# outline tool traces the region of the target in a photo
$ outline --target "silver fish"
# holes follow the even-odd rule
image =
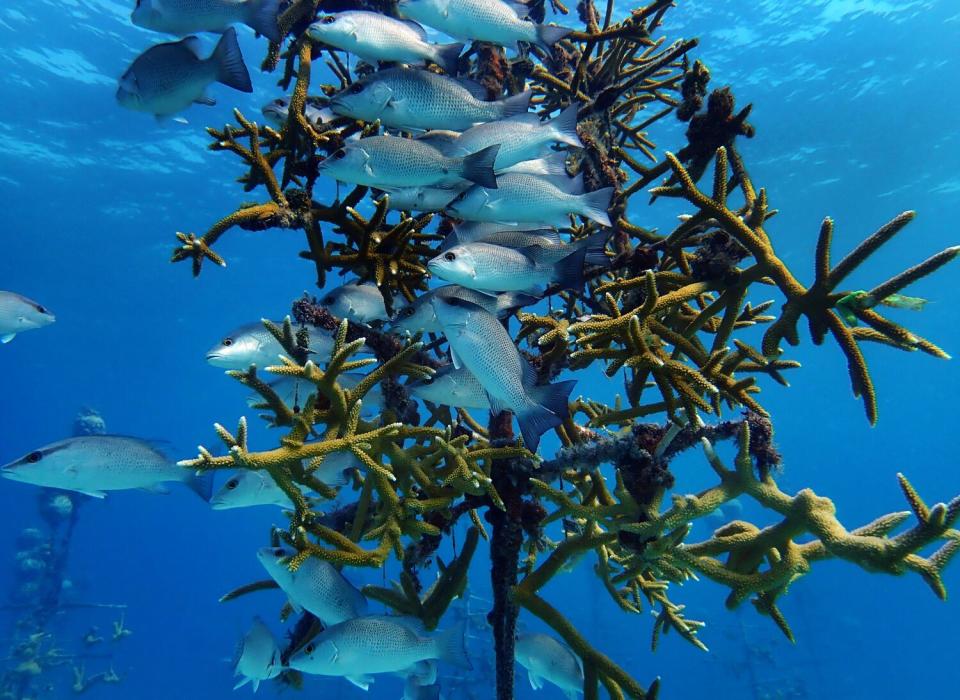
[[[388,135],[382,135],[361,139],[345,145],[319,164],[319,171],[342,182],[380,187],[439,186],[465,180],[496,189],[496,178],[494,174],[494,163],[499,146],[494,145],[462,157],[447,157],[430,145],[416,140]]]
[[[55,316],[44,306],[28,298],[13,292],[5,291],[0,291],[0,343],[9,343],[18,333],[40,328],[55,323]]]
[[[316,393],[316,388],[311,382],[295,377],[289,377],[285,376],[268,384],[289,407],[303,407],[311,394]],[[384,405],[383,400],[382,388],[378,383],[363,396],[363,404],[362,411],[363,415],[378,414],[383,410]],[[339,376],[338,380],[342,388],[353,389],[365,375],[358,373],[344,373]],[[258,393],[247,398],[247,404],[253,407],[263,402],[263,398]]]
[[[282,39],[277,19],[280,9],[280,0],[138,0],[130,18],[135,25],[152,30],[182,36],[196,32],[208,32],[223,33],[233,24],[245,24],[270,40],[279,43]]]
[[[452,200],[471,185],[469,182],[460,182],[448,187],[412,187],[390,188],[385,189],[384,193],[389,195],[388,210],[399,211],[439,212],[443,210]]]
[[[524,20],[526,9],[521,3],[508,3],[501,0],[399,0],[398,5],[401,14],[435,28],[451,36],[467,40],[491,42],[503,46],[517,49],[517,42],[521,41],[539,45],[549,52],[552,45],[569,34],[573,29],[558,26],[536,24]]]
[[[371,674],[399,672],[423,660],[438,659],[463,668],[471,668],[464,645],[464,627],[460,625],[430,637],[420,621],[414,618],[377,615],[354,618],[323,630],[309,643],[290,656],[289,663],[290,668],[313,674],[344,677],[359,687],[367,689],[373,681]]]
[[[171,116],[187,108],[193,103],[213,105],[216,101],[205,93],[210,83],[219,82],[242,92],[252,92],[252,84],[233,28],[229,28],[223,35],[210,57],[202,59],[200,40],[193,36],[187,37],[180,41],[155,45],[138,56],[120,79],[116,99],[121,106],[136,111],[151,113],[159,118]]]
[[[285,508],[293,508],[292,502],[266,471],[242,469],[235,472],[212,497],[210,501],[213,510],[222,510],[267,505],[279,506]]]
[[[542,434],[563,421],[568,414],[568,397],[576,381],[559,382],[544,389],[544,394],[536,400],[530,395],[529,388],[536,384],[535,372],[521,356],[516,346],[499,320],[480,306],[456,297],[434,297],[432,301],[438,320],[449,343],[454,364],[457,368],[466,367],[479,381],[487,393],[493,412],[509,410],[516,415],[526,448],[536,452]]]
[[[390,61],[405,63],[416,63],[420,61],[430,61],[439,65],[448,73],[455,73],[459,57],[464,47],[462,43],[440,45],[429,43],[424,28],[415,22],[397,19],[377,12],[363,11],[345,11],[321,17],[308,28],[307,35],[312,39],[348,51],[369,62]]]
[[[336,317],[366,323],[377,320],[388,320],[388,316],[382,294],[376,286],[372,284],[349,283],[334,289],[327,293],[321,298],[320,303],[324,306]]]
[[[515,645],[515,660],[527,670],[530,683],[533,689],[542,689],[545,680],[557,686],[563,691],[569,700],[574,700],[583,690],[584,677],[581,659],[568,647],[548,634],[519,634]]]
[[[518,231],[541,231],[548,228],[543,224],[538,222],[509,222],[463,221],[455,226],[452,235],[447,237],[449,242],[470,242],[484,239],[492,234],[507,230]],[[446,240],[443,246],[447,246]]]
[[[261,368],[280,365],[279,356],[287,354],[282,346],[266,328],[262,322],[253,322],[239,327],[227,334],[223,339],[208,350],[206,357],[209,364],[227,369],[245,370],[251,365]],[[319,328],[311,328],[309,349],[314,359],[321,362],[328,360],[334,346],[332,334]]]
[[[606,254],[606,245],[611,232],[603,231],[575,241],[569,244],[563,243],[555,231],[547,230],[525,232],[508,230],[495,233],[481,239],[482,242],[519,249],[535,246],[542,248],[540,252],[541,260],[549,264],[559,261],[578,249],[583,249],[585,253],[584,260],[587,265],[608,265],[610,260]]]
[[[289,116],[290,98],[286,97],[282,97],[272,100],[261,108],[262,113],[275,129],[282,129],[285,125]],[[319,108],[307,102],[304,111],[304,115],[309,123],[316,128],[328,123],[336,117],[329,108]]]
[[[605,226],[611,226],[608,210],[615,190],[611,187],[580,195],[572,194],[563,190],[554,183],[536,176],[524,174],[505,174],[498,177],[498,188],[494,190],[476,185],[460,195],[447,207],[447,211],[458,218],[476,221],[499,222],[538,222],[542,225],[569,226],[569,215],[576,214]]]
[[[277,677],[285,669],[281,660],[281,652],[269,628],[261,619],[257,617],[239,645],[237,656],[234,663],[234,676],[241,676],[241,680],[234,685],[235,690],[251,682],[255,693],[258,689],[261,681]]]
[[[326,625],[333,625],[363,615],[367,606],[366,598],[330,563],[315,557],[308,557],[294,573],[288,569],[289,560],[297,552],[287,547],[266,547],[259,550],[257,555],[260,562],[298,610],[304,609],[316,616]]]
[[[209,500],[212,486],[212,471],[197,477],[191,470],[180,467],[147,441],[132,437],[104,435],[93,435],[71,438],[43,446],[2,467],[3,475],[9,479],[41,486],[79,492],[102,499],[108,491],[138,489],[159,492],[164,490],[162,483],[174,481],[183,482],[205,500]]]
[[[458,139],[449,146],[448,155],[455,156],[474,152],[493,144],[501,144],[494,167],[499,172],[523,162],[541,157],[552,143],[560,143],[583,148],[577,133],[577,116],[580,105],[575,103],[565,109],[554,119],[542,122],[536,114],[524,114],[475,126],[462,133]]]
[[[435,296],[458,296],[480,306],[500,318],[507,317],[520,307],[536,303],[538,298],[526,294],[508,293],[497,295],[492,295],[479,292],[457,285],[446,285],[424,293],[411,303],[398,311],[390,328],[392,332],[403,334],[428,333],[442,333],[442,328],[438,321],[431,302]]]
[[[457,369],[451,364],[438,369],[431,379],[415,382],[408,385],[409,392],[417,398],[439,405],[444,405],[454,408],[471,408],[490,411],[491,407],[486,391],[477,379],[464,367]],[[548,401],[554,389],[549,385],[531,385],[526,387],[528,394],[537,403]]]
[[[336,114],[370,122],[379,119],[384,126],[408,130],[450,129],[459,130],[467,129],[475,124],[527,113],[531,92],[525,92],[500,101],[484,101],[475,86],[425,70],[414,68],[391,68],[370,74],[353,83],[335,96],[330,105]]]

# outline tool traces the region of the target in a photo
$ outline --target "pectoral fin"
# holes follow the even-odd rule
[[[8,343],[14,339],[17,333],[10,333],[0,337],[0,343],[4,344]]]
[[[373,677],[366,675],[362,675],[358,676],[346,676],[347,680],[356,686],[368,692],[370,686],[374,681]]]
[[[535,690],[540,690],[543,686],[543,679],[539,676],[535,674],[532,670],[528,670],[528,676],[531,687]]]

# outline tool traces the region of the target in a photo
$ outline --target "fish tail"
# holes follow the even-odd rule
[[[434,638],[436,658],[463,669],[472,670],[472,665],[467,655],[465,643],[465,623],[461,622],[438,635]]]
[[[497,315],[503,317],[512,313],[516,310],[525,306],[537,303],[540,299],[535,296],[519,292],[506,292],[498,295],[500,309]]]
[[[461,176],[483,187],[497,188],[497,182],[494,167],[495,160],[500,148],[500,144],[495,144],[463,158]]]
[[[527,408],[521,413],[517,413],[518,422],[525,447],[532,452],[536,452],[542,434],[562,423],[561,417],[544,406],[534,402],[531,398]]]
[[[433,60],[449,75],[455,75],[457,71],[460,56],[465,46],[463,43],[454,43],[452,44],[438,45],[436,48],[436,53]]]
[[[589,265],[600,265],[605,266],[610,263],[610,259],[606,254],[606,245],[612,232],[608,231],[600,231],[575,244],[585,250],[585,263]]]
[[[556,262],[553,267],[553,280],[566,289],[578,290],[583,288],[584,282],[583,270],[586,252],[586,248],[578,248],[565,257]]]
[[[499,118],[503,119],[522,114],[526,114],[529,110],[529,106],[532,95],[532,91],[528,90],[505,99],[499,103],[501,110]]]
[[[529,393],[531,399],[558,416],[561,420],[565,420],[569,415],[569,397],[576,383],[576,379],[559,382],[530,388]]]
[[[282,39],[281,31],[279,27],[278,19],[280,12],[280,0],[248,0],[249,12],[247,23],[250,27],[273,43],[280,43]]]
[[[572,32],[574,29],[552,25],[537,25],[536,29],[537,35],[537,44],[549,52],[552,50],[552,46]]]
[[[611,226],[608,210],[613,197],[614,191],[614,187],[608,187],[578,196],[577,198],[580,203],[579,213],[584,217],[592,220],[604,226]]]
[[[213,471],[206,471],[198,474],[190,474],[186,480],[186,485],[206,502],[209,502],[212,496],[213,486]]]
[[[581,105],[579,102],[575,102],[563,109],[559,115],[550,121],[550,125],[554,131],[554,138],[558,141],[579,148],[584,147],[577,133],[578,113]]]
[[[223,35],[216,47],[210,59],[217,68],[216,80],[239,91],[249,93],[253,91],[251,80],[240,49],[235,29],[231,26]]]

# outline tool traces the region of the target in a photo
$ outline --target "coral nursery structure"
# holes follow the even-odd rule
[[[183,465],[197,470],[235,468],[266,470],[295,505],[282,538],[299,551],[290,567],[316,556],[344,567],[382,567],[390,557],[402,561],[402,574],[391,588],[366,587],[367,595],[432,627],[464,589],[470,559],[482,540],[489,541],[494,598],[490,611],[499,700],[513,698],[515,625],[521,608],[546,622],[583,661],[585,698],[656,697],[660,681],[634,678],[565,618],[563,601],[549,601],[541,591],[550,578],[586,555],[592,557],[598,584],[628,616],[653,609],[652,644],[670,630],[697,647],[702,625],[671,599],[673,585],[704,576],[728,588],[731,609],[748,601],[792,640],[792,631],[777,602],[816,562],[837,557],[872,573],[918,573],[938,597],[946,596],[940,574],[958,547],[960,499],[928,506],[901,474],[900,487],[910,508],[851,528],[837,520],[832,501],[807,489],[791,494],[778,487],[772,416],[764,409],[758,376],[785,384],[783,374],[798,366],[784,351],[798,344],[803,323],[818,346],[829,338],[847,359],[850,385],[872,424],[878,419],[876,393],[860,346],[866,342],[948,358],[939,347],[883,316],[879,308],[912,302],[899,292],[956,257],[952,247],[865,291],[844,288],[845,279],[912,221],[913,212],[899,214],[835,263],[829,217],[812,240],[812,281],[783,264],[776,251],[774,202],[751,179],[737,140],[754,137],[749,105],[738,109],[731,88],[710,89],[709,69],[693,56],[696,39],[662,37],[662,24],[673,3],[657,0],[615,22],[612,0],[602,9],[583,1],[574,10],[583,25],[548,51],[535,45],[515,55],[478,41],[460,58],[458,74],[481,83],[491,100],[533,89],[533,109],[544,118],[577,103],[581,148],[569,150],[567,172],[583,175],[587,191],[615,187],[606,265],[588,267],[585,290],[549,289],[551,301],[519,312],[516,341],[542,382],[594,368],[625,379],[624,395],[611,406],[585,395],[570,403],[570,416],[554,430],[561,446],[551,455],[535,455],[514,437],[509,414],[489,415],[414,402],[408,391],[409,381],[428,378],[447,356],[443,338],[404,339],[379,327],[336,318],[314,298],[298,299],[286,324],[267,324],[287,352],[281,365],[231,373],[261,396],[266,419],[283,435],[272,450],[250,446],[244,419],[234,431],[216,426],[229,454],[216,456],[206,449]],[[279,131],[236,112],[237,124],[209,130],[212,150],[232,152],[244,162],[243,189],[264,194],[261,202],[245,204],[199,236],[181,233],[172,260],[191,262],[196,276],[206,260],[226,264],[214,246],[230,230],[302,229],[320,288],[335,271],[377,284],[391,310],[427,291],[427,264],[454,223],[441,215],[391,212],[388,197],[359,186],[333,202],[317,197],[318,163],[352,135],[376,135],[382,126],[341,117],[320,125],[303,116],[306,104],[320,105],[374,67],[361,63],[349,70],[336,53],[304,35],[318,8],[390,10],[386,2],[294,0],[279,19],[286,40],[270,46],[263,68],[279,71],[281,88],[292,91],[288,120]],[[339,452],[351,453],[359,466],[350,505],[321,518],[305,491],[332,498],[334,490],[314,475],[326,457]],[[734,499],[753,500],[775,523],[763,528],[737,518],[722,525],[706,541],[690,541],[692,525]],[[434,584],[425,587],[418,573],[462,520],[469,524],[468,538]],[[689,450],[699,450],[715,486],[688,496],[670,463]],[[270,375],[300,377],[312,390],[291,407],[267,384]],[[666,199],[688,210],[673,231],[656,231],[643,225]],[[664,150],[649,131],[676,119],[687,124],[685,139]],[[361,403],[377,384],[382,388],[386,407],[376,421],[361,418]],[[331,357],[309,354],[310,336],[319,332],[336,335]],[[572,217],[564,233],[576,242],[599,230],[597,224]],[[725,440],[737,445],[734,463],[723,463],[714,447]],[[364,367],[371,373],[349,389],[340,379]],[[532,17],[543,21],[543,3],[532,3]],[[358,355],[364,341],[375,357]]]

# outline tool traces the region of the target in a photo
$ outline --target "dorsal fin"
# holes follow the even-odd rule
[[[202,42],[197,36],[191,35],[182,39],[181,44],[194,54],[198,58],[202,58],[201,49],[202,51]]]
[[[427,41],[428,37],[427,33],[424,27],[416,21],[406,19],[400,21],[411,29],[417,32],[422,40]]]

